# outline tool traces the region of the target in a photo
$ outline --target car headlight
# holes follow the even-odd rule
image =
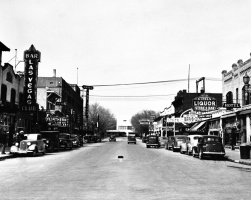
[[[46,140],[46,143],[49,143],[49,140]]]
[[[19,143],[17,142],[16,141],[15,146],[19,146]]]
[[[31,144],[31,142],[27,142],[27,145],[30,146]]]

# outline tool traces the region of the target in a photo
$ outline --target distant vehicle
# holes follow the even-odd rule
[[[19,148],[17,148],[11,147],[10,152],[13,154],[20,154],[18,155],[25,154],[35,156],[39,153],[41,153],[44,155],[46,152],[46,146],[42,139],[42,138],[41,134],[36,133],[33,133],[29,134],[25,134],[25,136],[24,140],[21,141],[20,144]]]
[[[143,136],[142,139],[142,143],[146,143],[147,139],[147,136]]]
[[[42,140],[43,140],[46,146],[46,152],[54,152],[55,150],[59,151],[59,131],[40,131],[41,137],[42,135]]]
[[[60,148],[64,148],[65,150],[68,149],[72,149],[73,146],[72,141],[72,140],[69,133],[60,133],[59,136],[59,146]]]
[[[76,134],[72,134],[70,135],[72,142],[72,146],[75,148],[80,147],[80,145],[79,136]]]
[[[160,146],[159,140],[157,135],[150,135],[147,137],[146,148],[152,147],[159,148]]]
[[[98,135],[94,135],[94,138],[95,142],[101,142],[101,137]]]
[[[161,147],[164,147],[168,139],[167,138],[167,137],[162,136],[164,137],[159,137],[159,142]]]
[[[116,138],[115,134],[111,134],[109,138],[110,143],[111,141],[116,142]]]
[[[195,148],[195,152],[196,151],[194,155],[198,155],[199,159],[203,159],[206,156],[215,157],[224,158],[225,152],[225,151],[224,147],[222,143],[222,139],[218,136],[206,135],[204,135],[198,138],[198,140],[197,148]]]
[[[129,134],[128,137],[128,144],[131,143],[137,144],[136,143],[136,135],[134,134]]]

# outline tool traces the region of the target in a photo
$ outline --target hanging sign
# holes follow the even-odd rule
[[[40,59],[41,55],[39,51],[38,52],[32,44],[28,51],[27,49],[24,53],[25,68],[24,75],[25,79],[24,84],[24,104],[22,107],[22,111],[37,111],[37,106],[38,108],[36,101],[37,86],[38,68],[38,62],[40,62]]]

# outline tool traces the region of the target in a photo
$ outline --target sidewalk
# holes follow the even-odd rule
[[[3,150],[1,146],[0,149],[0,161],[5,159],[12,158],[14,157],[10,154],[9,155],[10,147],[5,147],[5,154],[2,154],[2,150]]]
[[[241,159],[240,156],[240,150],[238,149],[232,150],[228,148],[225,148],[226,155],[225,156],[226,160],[228,160],[228,161],[242,164],[247,165],[251,165],[251,158],[247,159]]]
[[[250,165],[251,167],[251,158],[249,159],[240,159],[240,150],[238,149],[232,150],[228,148],[225,148],[226,155],[225,156],[226,160],[231,162],[240,163],[238,164]],[[14,157],[10,154],[9,153],[10,147],[6,147],[5,150],[5,154],[1,154],[2,152],[2,147],[0,147],[0,161],[5,159],[12,158]]]

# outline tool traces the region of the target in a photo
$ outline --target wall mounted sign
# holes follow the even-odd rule
[[[241,108],[240,104],[238,103],[224,103],[223,106],[225,108]]]

